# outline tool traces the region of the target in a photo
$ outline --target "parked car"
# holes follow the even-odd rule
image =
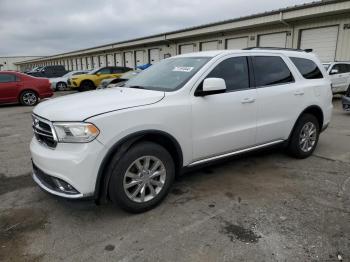
[[[38,77],[52,78],[56,77],[60,77],[64,75],[68,72],[63,65],[53,65],[51,66],[46,66],[42,67],[39,71],[32,72],[28,72],[27,74]]]
[[[347,94],[342,97],[342,101],[343,109],[348,112],[350,112],[350,89],[348,89]]]
[[[332,84],[332,88],[333,94],[344,93],[346,93],[350,88],[350,62],[333,62],[331,63],[325,63],[323,64],[326,69],[328,74],[329,74]]]
[[[43,67],[33,67],[32,69],[24,72],[24,73],[29,74],[40,71]]]
[[[124,84],[127,81],[139,74],[142,70],[133,70],[135,71],[130,71],[123,74],[118,78],[114,78],[106,79],[102,80],[100,84],[97,88],[98,89],[102,89],[114,87],[120,86]]]
[[[68,87],[72,89],[75,89],[79,91],[87,91],[96,89],[96,87],[100,85],[100,83],[103,79],[114,78],[120,77],[122,74],[133,69],[126,67],[103,67],[94,70],[84,75],[74,76],[68,79]]]
[[[60,91],[68,89],[68,85],[67,82],[70,77],[85,74],[87,73],[91,70],[79,70],[77,71],[73,71],[69,72],[61,77],[55,78],[51,78],[50,80],[51,86],[54,91]]]
[[[331,84],[322,65],[314,54],[301,51],[271,50],[223,50],[186,54],[163,60],[137,75],[120,87],[62,97],[39,104],[33,111],[34,135],[30,147],[33,163],[33,178],[41,188],[53,194],[68,198],[93,197],[97,199],[108,199],[131,212],[143,212],[159,204],[168,193],[176,175],[183,173],[186,169],[223,158],[274,145],[285,145],[289,154],[297,158],[308,158],[315,150],[321,133],[329,124],[332,112],[332,99]]]
[[[44,78],[38,78],[27,75],[22,73],[11,71],[0,71],[0,103],[20,103],[26,106],[32,106],[38,103],[40,99],[51,97],[53,94],[48,79]]]

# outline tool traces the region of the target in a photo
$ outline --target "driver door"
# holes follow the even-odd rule
[[[225,80],[226,86],[226,92],[219,94],[215,94],[204,96],[192,96],[192,121],[193,143],[193,157],[194,161],[216,156],[251,147],[256,144],[256,119],[257,109],[256,105],[257,93],[256,89],[251,87],[250,83],[247,57],[231,57],[220,61],[210,73],[205,78],[221,78]],[[201,89],[201,83],[196,89]]]

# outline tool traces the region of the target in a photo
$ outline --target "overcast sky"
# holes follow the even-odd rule
[[[0,0],[0,55],[50,55],[129,39],[203,24],[252,14],[304,3],[311,1],[305,0],[208,0],[202,1],[196,0],[71,0]]]

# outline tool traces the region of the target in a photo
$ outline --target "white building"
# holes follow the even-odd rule
[[[238,49],[250,47],[277,47],[290,48],[313,49],[323,62],[336,61],[350,61],[350,1],[338,0],[324,0],[310,3],[228,20],[145,37],[64,53],[38,59],[16,63],[22,70],[39,65],[54,65],[59,64],[63,65],[69,70],[98,68],[107,65],[115,65],[133,67],[147,63],[154,63],[164,58],[189,52],[219,49]]]
[[[18,70],[20,69],[15,63],[22,61],[35,59],[42,58],[42,56],[0,56],[0,70]]]

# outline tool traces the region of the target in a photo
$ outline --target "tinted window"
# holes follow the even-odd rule
[[[102,69],[97,72],[97,73],[104,74],[110,74],[110,71],[112,71],[108,68],[102,68]]]
[[[256,56],[252,58],[254,66],[255,81],[257,87],[272,85],[289,83],[295,81],[289,69],[281,57],[275,56]]]
[[[227,91],[241,90],[249,88],[249,79],[247,59],[246,57],[233,57],[235,58],[230,58],[223,61],[214,68],[209,74],[206,78],[221,78],[225,80]]]
[[[290,57],[292,58],[290,58],[301,74],[302,74],[304,78],[309,79],[318,79],[323,78],[323,76],[320,70],[316,64],[311,60],[302,58]]]
[[[0,74],[0,83],[12,82],[16,81],[16,76],[12,74]]]
[[[111,73],[114,74],[124,73],[125,71],[125,69],[123,68],[111,68]]]

